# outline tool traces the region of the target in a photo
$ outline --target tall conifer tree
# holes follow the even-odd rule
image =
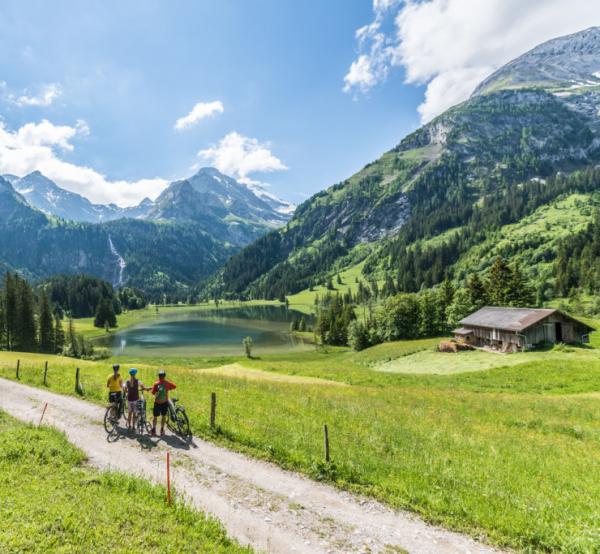
[[[55,333],[53,317],[47,293],[43,290],[40,300],[39,323],[39,343],[40,351],[46,353],[54,353],[55,349]]]
[[[56,314],[54,324],[54,349],[55,353],[59,354],[63,351],[65,344],[65,335],[61,319]]]

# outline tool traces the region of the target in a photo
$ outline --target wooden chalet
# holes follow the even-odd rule
[[[589,343],[589,333],[595,329],[556,309],[543,309],[500,307],[484,307],[463,319],[458,323],[462,326],[452,331],[456,340],[474,346],[487,347],[504,352],[514,352],[526,350],[539,343]]]

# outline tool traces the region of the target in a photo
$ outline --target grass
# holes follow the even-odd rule
[[[430,521],[489,540],[496,544],[530,552],[596,552],[600,541],[597,523],[600,518],[600,483],[596,476],[600,468],[600,404],[595,394],[600,388],[600,355],[594,349],[570,348],[513,355],[470,352],[461,355],[432,352],[438,338],[385,344],[357,353],[342,348],[266,356],[256,359],[235,358],[145,359],[139,364],[142,381],[152,382],[157,365],[168,365],[169,377],[177,383],[179,398],[187,408],[195,434],[354,491],[365,493],[398,508],[409,509]],[[50,358],[49,387],[57,391],[73,395],[75,365],[80,364],[87,397],[95,402],[105,402],[104,381],[111,364]],[[22,359],[22,381],[40,386],[43,356],[0,353],[0,374],[13,379],[16,356]],[[425,371],[432,360],[445,368],[454,363],[469,371],[485,359],[489,369],[437,375]],[[329,425],[333,464],[323,463],[322,424]],[[218,396],[217,430],[208,428],[210,392]],[[412,374],[376,371],[389,363],[410,363]]]
[[[380,371],[410,374],[442,374],[463,373],[488,370],[499,366],[508,367],[535,361],[541,363],[548,361],[568,360],[597,361],[599,356],[597,351],[583,347],[556,347],[547,351],[536,351],[512,354],[508,356],[479,350],[445,354],[437,352],[432,349],[418,352],[378,365],[376,369]]]
[[[233,553],[250,552],[227,538],[223,529],[218,522],[194,511],[176,499],[173,507],[166,506],[164,489],[119,473],[97,471],[86,465],[84,454],[68,442],[63,434],[46,427],[38,428],[20,423],[0,411],[0,519],[0,551],[7,552],[213,552]]]

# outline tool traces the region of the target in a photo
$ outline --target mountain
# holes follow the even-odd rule
[[[600,73],[598,61],[598,55],[600,51],[600,27],[594,27],[583,31],[548,41],[538,46],[502,67],[487,78],[475,89],[474,96],[501,90],[524,88],[542,88],[556,92],[568,92],[574,90],[592,89],[600,86]]]
[[[107,205],[94,204],[84,197],[80,195],[61,188],[37,170],[21,178],[12,175],[5,175],[4,178],[12,184],[15,190],[19,192],[32,206],[48,214],[72,221],[98,223],[114,220],[124,217],[137,218],[144,217],[151,207],[152,203],[149,199],[145,199],[139,206],[128,208],[121,208],[113,204]]]
[[[318,285],[342,270],[360,265],[362,279],[367,282],[385,282],[388,289],[412,291],[437,284],[447,276],[459,281],[470,271],[485,270],[496,253],[521,261],[540,287],[552,289],[552,270],[558,247],[557,239],[581,228],[570,226],[569,220],[590,221],[595,206],[600,203],[600,171],[595,168],[600,161],[600,30],[595,28],[545,43],[498,70],[479,86],[470,99],[438,116],[350,178],[313,196],[297,208],[291,220],[283,227],[264,236],[228,260],[224,268],[203,285],[206,293],[243,297],[279,297]],[[565,206],[570,210],[567,218],[546,219],[539,214],[557,212]],[[520,225],[530,231],[515,237],[514,226]],[[535,221],[537,225],[526,227],[526,221]]]
[[[203,168],[190,178],[171,183],[154,203],[146,197],[138,206],[122,208],[113,204],[106,205],[94,204],[81,195],[63,189],[40,172],[35,171],[21,178],[13,175],[4,175],[5,180],[32,206],[50,215],[77,222],[102,223],[123,218],[194,223],[218,240],[225,241],[234,245],[243,246],[254,240],[269,230],[283,225],[290,217],[295,207],[257,186],[249,186],[242,184],[212,168]]]
[[[19,271],[32,278],[38,279],[61,273],[84,273],[102,278],[116,286],[131,285],[142,289],[156,299],[164,293],[185,297],[192,286],[221,267],[229,256],[267,231],[283,225],[289,218],[288,205],[274,197],[267,203],[244,185],[212,168],[204,168],[191,178],[171,183],[155,202],[146,199],[136,207],[126,208],[93,204],[83,197],[63,189],[38,171],[20,178],[10,174],[0,179],[0,269]]]
[[[30,278],[39,279],[57,274],[84,273],[102,278],[116,285],[126,284],[144,289],[155,299],[162,298],[163,293],[185,296],[186,292],[193,284],[214,272],[237,249],[215,239],[192,222],[155,222],[123,218],[109,223],[97,224],[67,221],[46,214],[30,206],[24,198],[14,190],[8,181],[0,177],[0,267],[20,272]]]
[[[245,245],[262,235],[268,230],[282,226],[289,218],[289,205],[274,197],[267,201],[256,194],[245,185],[221,173],[215,168],[206,167],[201,169],[190,178],[173,182],[156,200],[153,207],[147,215],[147,219],[155,221],[172,220],[193,222],[217,238],[235,245]]]

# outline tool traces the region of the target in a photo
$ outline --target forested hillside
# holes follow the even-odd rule
[[[556,64],[568,63],[571,73],[589,72],[592,81],[577,87],[564,70],[556,81],[549,72],[547,81],[541,84],[516,75],[521,71],[528,71],[532,64],[526,56],[537,57],[536,49],[524,56],[525,60],[511,66],[512,84],[504,88],[501,80],[480,90],[471,99],[451,109],[401,141],[399,145],[349,179],[313,196],[298,208],[292,220],[283,228],[266,235],[231,258],[220,272],[204,286],[207,294],[252,298],[279,298],[326,282],[338,272],[363,260],[363,281],[392,282],[395,290],[409,292],[439,284],[444,278],[465,279],[466,259],[475,264],[472,270],[484,270],[491,265],[494,255],[534,257],[524,269],[546,296],[564,293],[566,287],[556,282],[548,268],[557,260],[559,238],[579,230],[566,222],[549,220],[544,236],[552,244],[545,250],[509,236],[510,227],[535,217],[538,212],[568,207],[574,217],[587,211],[588,222],[597,202],[600,174],[595,167],[600,161],[600,144],[598,111],[600,80],[590,73],[600,69],[600,40],[600,30],[594,29],[558,40],[560,48],[548,49],[556,55]],[[490,237],[505,241],[504,251],[475,256],[477,248],[495,249]],[[590,44],[588,49],[570,47],[583,41]],[[575,193],[580,194],[576,203],[564,199]],[[570,286],[580,287],[582,283],[572,276]],[[533,242],[540,238],[533,235],[528,239]]]
[[[143,288],[150,294],[162,297],[163,293],[186,295],[189,287],[221,266],[230,254],[235,251],[235,247],[216,240],[190,222],[155,222],[124,219],[99,225],[71,222],[48,216],[30,207],[5,179],[0,178],[0,259],[5,269],[16,271],[32,279],[39,279],[58,274],[83,273],[101,278],[114,284]]]

